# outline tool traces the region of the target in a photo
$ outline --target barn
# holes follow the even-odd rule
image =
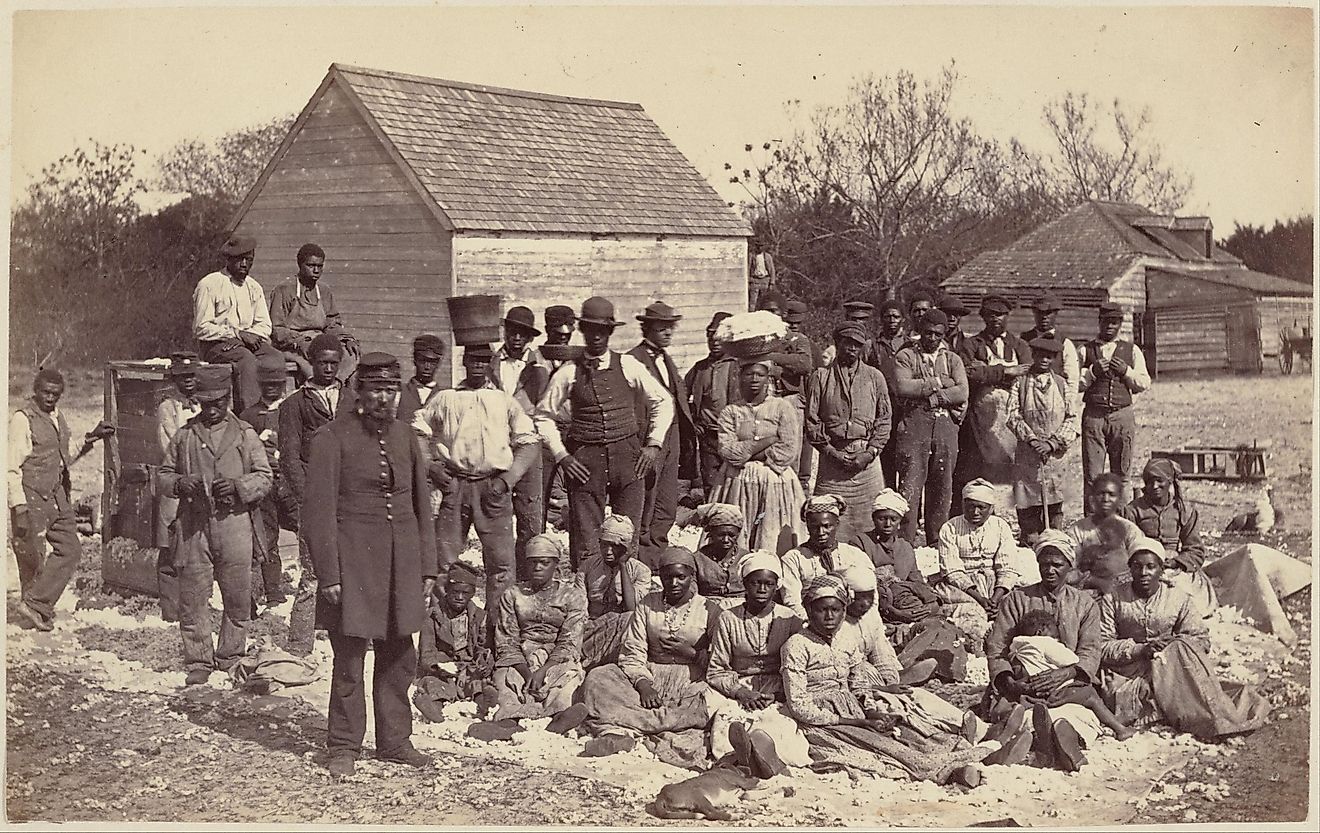
[[[1139,343],[1154,372],[1234,370],[1241,372],[1260,372],[1265,357],[1278,355],[1280,328],[1311,322],[1312,287],[1247,269],[1243,262],[1215,244],[1210,218],[1161,215],[1137,205],[1089,200],[1031,231],[1002,250],[983,252],[943,282],[942,287],[975,309],[979,296],[998,291],[1022,305],[1010,317],[1010,330],[1028,330],[1033,324],[1028,302],[1044,289],[1056,294],[1063,305],[1058,321],[1060,332],[1076,341],[1094,337],[1099,304],[1109,301],[1120,304],[1126,312],[1122,335]],[[965,330],[978,329],[970,321]]]
[[[637,104],[555,96],[333,64],[237,211],[229,229],[258,239],[257,261],[252,273],[268,292],[295,273],[296,249],[316,241],[328,253],[324,278],[363,348],[410,356],[413,336],[428,331],[452,340],[445,299],[454,295],[502,294],[505,308],[522,303],[540,313],[547,304],[574,305],[597,293],[615,301],[617,317],[628,322],[653,300],[664,300],[685,315],[671,350],[681,368],[705,354],[704,325],[716,310],[743,311],[747,303],[747,226]],[[616,336],[620,349],[633,345],[637,331],[630,326]]]

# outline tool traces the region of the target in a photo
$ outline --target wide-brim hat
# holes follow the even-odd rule
[[[197,372],[198,380],[198,386],[194,396],[200,401],[216,401],[232,394],[232,369],[230,364],[211,364],[199,368]]]
[[[663,302],[657,301],[647,306],[642,313],[635,318],[640,322],[669,323],[676,323],[682,319],[682,315],[669,305]]]
[[[623,322],[615,320],[615,312],[613,303],[607,299],[599,296],[594,296],[583,302],[578,319],[579,323],[592,324],[601,326],[616,327],[621,326]]]
[[[227,257],[236,257],[255,252],[256,242],[255,237],[235,235],[230,237],[222,246],[220,250],[220,254]]]
[[[532,310],[525,306],[516,306],[510,308],[502,320],[505,325],[510,325],[524,330],[535,336],[541,335],[541,331],[536,326],[535,316]]]

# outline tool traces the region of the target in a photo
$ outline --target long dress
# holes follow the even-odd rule
[[[783,554],[781,561],[782,573],[780,583],[780,592],[783,604],[791,609],[805,621],[805,609],[801,596],[804,586],[812,579],[830,572],[839,573],[847,569],[874,570],[871,561],[863,551],[849,544],[839,542],[831,552],[821,554],[805,543]]]
[[[957,735],[943,734],[927,739],[902,742],[891,734],[870,727],[840,725],[842,720],[865,718],[862,700],[871,701],[874,690],[882,684],[874,669],[863,658],[854,639],[838,634],[828,640],[807,628],[788,638],[780,655],[787,710],[799,724],[807,740],[814,769],[870,772],[883,777],[944,782],[960,766],[982,760],[992,750],[981,746],[973,747]]]
[[[712,548],[708,545],[700,548],[696,553],[697,570],[696,579],[699,594],[717,602],[721,608],[726,610],[739,606],[744,600],[744,590],[738,566],[739,559],[748,551],[736,548],[734,552],[718,560],[711,555]]]
[[[584,629],[582,649],[582,666],[588,671],[600,664],[617,662],[619,650],[632,613],[622,607],[622,583],[625,576],[634,589],[634,598],[638,603],[652,591],[653,577],[651,570],[637,558],[628,558],[624,563],[622,573],[613,571],[606,565],[600,553],[588,558],[580,565],[577,577],[587,596],[588,621]]]
[[[1206,741],[1257,729],[1264,724],[1270,711],[1269,702],[1249,686],[1219,683],[1208,655],[1211,643],[1198,605],[1186,591],[1160,584],[1150,598],[1139,597],[1128,585],[1099,600],[1102,662],[1101,683],[1119,719],[1139,727],[1163,722]],[[1177,637],[1151,660],[1136,655],[1144,642],[1158,635],[1170,635]]]
[[[807,766],[811,763],[805,739],[783,705],[782,679],[780,657],[782,647],[789,637],[801,628],[802,622],[792,611],[782,605],[774,604],[758,616],[749,615],[743,604],[721,613],[714,630],[706,679],[711,688],[728,698],[714,713],[711,724],[711,752],[718,759],[732,750],[728,735],[731,724],[737,721],[766,731],[775,742],[778,755],[788,766]],[[765,708],[749,711],[735,699],[735,694],[744,688],[773,697],[778,702]]]
[[[1015,505],[1019,508],[1051,506],[1062,502],[1066,482],[1074,475],[1064,459],[1068,449],[1075,445],[1080,435],[1080,413],[1063,377],[1050,372],[1026,375],[1014,380],[1008,394],[1006,424],[1017,440],[1013,464]],[[1041,456],[1028,442],[1033,439],[1057,442],[1061,448]],[[1057,519],[1051,519],[1051,526],[1058,527]]]
[[[581,663],[582,636],[587,613],[586,594],[574,580],[554,578],[542,589],[534,590],[526,583],[517,585],[501,595],[495,629],[496,669],[494,673],[499,718],[536,718],[555,715],[569,707],[584,675]],[[527,682],[516,666],[524,663],[533,675],[548,665],[543,688],[535,695],[527,690]]]
[[[1180,499],[1171,498],[1167,504],[1158,507],[1143,494],[1121,509],[1120,514],[1137,525],[1145,535],[1161,542],[1165,547],[1170,560],[1182,569],[1171,576],[1166,572],[1166,582],[1189,593],[1206,616],[1210,615],[1218,604],[1215,588],[1203,569],[1206,557],[1206,550],[1199,533],[1199,513]]]
[[[780,554],[806,538],[805,527],[800,517],[800,510],[805,498],[795,467],[799,461],[802,438],[802,428],[797,409],[790,403],[778,397],[768,396],[759,404],[734,403],[726,406],[719,416],[719,452],[723,462],[711,500],[738,506],[747,522],[739,538],[739,545],[744,551],[762,549]],[[753,457],[751,448],[757,438],[776,437],[776,443]]]
[[[723,699],[705,683],[705,667],[713,628],[721,610],[717,604],[695,592],[686,602],[670,606],[657,591],[639,602],[623,638],[618,663],[598,666],[589,672],[583,688],[583,700],[588,710],[590,725],[598,734],[653,734],[705,728],[714,709]],[[643,708],[636,686],[640,680],[650,680],[663,704],[657,709]]]

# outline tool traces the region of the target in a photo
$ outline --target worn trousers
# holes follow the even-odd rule
[[[366,728],[365,656],[369,644],[373,644],[373,666],[372,691],[377,756],[388,755],[402,751],[410,745],[412,721],[408,692],[416,671],[417,655],[412,635],[376,640],[347,636],[332,631],[329,636],[333,654],[333,672],[328,710],[327,747],[331,755],[348,754],[355,758],[360,755]]]
[[[709,498],[715,485],[716,478],[722,466],[723,461],[719,454],[717,432],[703,430],[698,433],[698,450],[699,472],[704,495]]]
[[[913,409],[905,413],[897,428],[895,457],[901,494],[912,508],[903,520],[901,535],[915,545],[918,506],[924,514],[925,537],[927,545],[935,546],[941,528],[948,519],[952,496],[953,474],[958,455],[958,427],[948,415],[925,409]]]
[[[680,444],[677,431],[672,430],[656,461],[655,466],[645,479],[645,494],[640,525],[638,529],[638,558],[651,569],[658,563],[660,555],[668,546],[668,537],[676,517],[678,501],[678,478],[680,463]]]
[[[298,552],[300,575],[290,615],[289,630],[287,640],[287,651],[298,656],[307,656],[313,650],[315,637],[315,608],[319,584],[306,542],[300,530],[298,537]]]
[[[1135,415],[1131,406],[1109,412],[1088,406],[1083,411],[1081,422],[1081,442],[1083,475],[1085,495],[1089,497],[1091,484],[1097,476],[1107,471],[1115,472],[1126,480],[1130,472],[1136,432]]]
[[[28,508],[29,533],[24,539],[13,539],[23,601],[48,621],[53,618],[55,606],[78,566],[81,556],[81,544],[77,534],[75,514],[68,494],[58,487],[54,499],[40,504],[30,504]],[[45,543],[49,543],[52,552],[45,556]]]
[[[169,525],[169,539],[166,545],[159,547],[157,553],[157,573],[158,601],[162,619],[168,622],[177,622],[179,601],[178,576],[175,555],[178,545],[178,528],[176,520]]]
[[[571,443],[568,448],[570,453],[590,471],[590,477],[584,484],[567,477],[569,497],[569,544],[571,568],[575,572],[584,560],[599,552],[599,529],[604,520],[607,505],[616,514],[628,516],[639,531],[645,499],[645,482],[633,475],[641,447],[640,439],[635,436],[617,442],[605,444],[585,444]]]
[[[1038,535],[1047,528],[1056,529],[1062,529],[1062,502],[1049,503],[1048,507],[1038,506],[1020,507],[1016,509],[1020,532],[1020,541],[1025,545],[1030,537]]]
[[[179,544],[175,554],[179,593],[179,619],[185,670],[227,670],[245,655],[247,630],[251,617],[253,521],[248,512],[218,514],[207,521],[179,518]],[[213,585],[219,583],[223,606],[218,645],[214,644],[209,605]]]
[[[267,604],[282,601],[284,594],[281,588],[282,577],[282,565],[279,544],[280,529],[285,526],[296,526],[287,522],[288,506],[288,497],[277,496],[281,486],[277,478],[273,491],[257,506],[263,535],[260,540],[254,538],[253,587],[253,606],[259,597],[264,598]]]
[[[544,501],[546,493],[544,486],[542,455],[538,454],[524,475],[514,486],[512,492],[512,506],[516,524],[515,535],[515,552],[518,576],[523,578],[525,568],[524,561],[526,545],[531,538],[544,532],[545,528],[545,514]]]
[[[454,476],[440,489],[442,496],[441,505],[435,520],[436,539],[439,558],[439,577],[442,582],[450,565],[457,561],[466,543],[469,532],[474,526],[482,547],[486,578],[486,610],[496,612],[503,592],[514,583],[516,570],[513,501],[511,491],[507,489],[493,496],[488,490],[488,485],[494,478],[468,479]],[[490,617],[492,628],[495,616]]]
[[[200,342],[202,360],[208,363],[227,363],[233,366],[237,380],[235,401],[232,410],[237,414],[260,401],[260,387],[257,376],[258,358],[267,355],[280,355],[278,351],[267,341],[262,343],[255,352],[240,344],[228,349],[223,349],[219,341]]]

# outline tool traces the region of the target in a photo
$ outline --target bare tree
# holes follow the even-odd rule
[[[1086,95],[1069,92],[1063,98],[1049,102],[1043,109],[1043,117],[1056,141],[1056,153],[1046,158],[1061,203],[1068,205],[1091,199],[1135,203],[1161,213],[1173,213],[1181,207],[1191,187],[1191,177],[1164,162],[1161,146],[1149,136],[1151,117],[1148,107],[1136,112],[1126,110],[1117,98],[1108,108],[1096,103]]]
[[[191,140],[177,144],[158,159],[157,164],[160,171],[156,186],[165,191],[181,192],[200,197],[207,197],[237,207],[292,126],[294,115],[285,115],[261,124],[227,133],[214,143]]]

